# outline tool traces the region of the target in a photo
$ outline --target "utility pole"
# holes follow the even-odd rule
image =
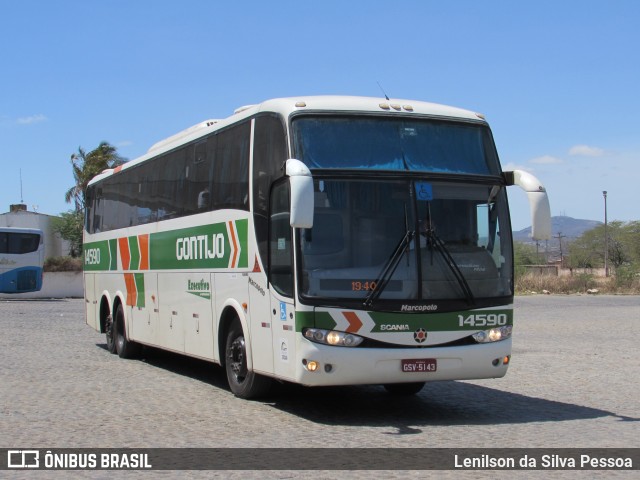
[[[608,262],[608,233],[607,210],[607,191],[603,191],[604,203],[604,230],[605,242],[604,261],[605,277],[609,277]]]
[[[563,266],[563,257],[562,242],[562,238],[566,238],[566,236],[562,235],[561,232],[558,232],[557,237],[559,242],[560,254],[560,267],[562,270]]]

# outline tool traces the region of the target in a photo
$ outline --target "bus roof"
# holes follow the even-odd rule
[[[419,115],[456,119],[478,121],[484,121],[484,115],[467,110],[449,106],[421,101],[401,99],[390,99],[374,97],[340,96],[302,96],[266,100],[260,104],[241,106],[229,117],[219,120],[206,120],[173,135],[152,145],[147,153],[116,168],[105,170],[91,180],[90,185],[121,170],[126,169],[213,132],[236,123],[259,113],[270,112],[281,114],[285,119],[295,112],[322,112],[365,113]]]

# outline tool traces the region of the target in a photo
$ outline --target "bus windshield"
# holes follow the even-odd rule
[[[499,175],[501,170],[489,128],[482,124],[432,120],[433,119],[362,117],[305,116],[294,119],[293,126],[296,155],[311,169],[367,169],[491,175]]]
[[[0,231],[0,254],[8,254],[19,255],[34,252],[38,249],[41,242],[41,235],[36,233],[16,232]]]
[[[512,296],[510,243],[505,190],[498,185],[465,184],[446,181],[354,179],[327,179],[315,179],[315,207],[313,228],[300,231],[302,280],[300,288],[302,296],[308,300],[344,300],[375,308],[382,302],[392,303],[428,302],[441,300],[474,305],[486,304],[487,299]]]

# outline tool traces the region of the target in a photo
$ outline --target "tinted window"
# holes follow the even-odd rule
[[[296,150],[295,155],[311,168],[373,169],[495,175],[501,172],[489,128],[481,124],[402,118],[396,119],[373,117],[300,117],[293,121]]]
[[[86,229],[92,233],[121,228],[189,215],[222,208],[236,208],[248,210],[248,203],[250,123],[247,122],[213,134],[156,158],[112,176],[96,185],[92,185],[87,192]]]
[[[250,126],[249,121],[243,124],[223,131],[218,135],[216,151],[216,166],[213,178],[213,201],[217,208],[236,208],[248,210],[248,178]]]
[[[2,232],[0,235],[0,253],[5,254],[24,254],[37,251],[40,241],[40,235],[27,233],[16,233]]]
[[[274,187],[271,194],[270,240],[271,251],[269,267],[270,281],[277,292],[283,295],[293,297],[293,285],[292,242],[289,209],[289,182],[283,181]]]
[[[283,175],[283,164],[288,157],[287,152],[285,133],[283,125],[279,118],[275,116],[262,116],[255,119],[253,157],[254,161],[253,182],[253,196],[254,222],[259,250],[264,265],[267,261],[268,209],[269,189],[273,181]]]

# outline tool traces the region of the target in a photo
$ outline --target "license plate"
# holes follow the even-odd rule
[[[437,371],[437,359],[431,358],[427,359],[405,359],[401,360],[401,367],[403,372],[414,372],[418,373],[433,372]]]

